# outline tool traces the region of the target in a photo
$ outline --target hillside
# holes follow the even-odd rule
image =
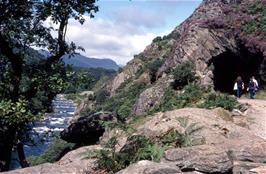
[[[266,155],[265,114],[266,104],[265,99],[266,75],[266,0],[204,0],[201,4],[188,19],[174,29],[169,35],[162,37],[157,37],[139,54],[114,76],[97,84],[93,92],[83,101],[78,106],[76,113],[68,128],[60,133],[60,138],[68,142],[74,143],[78,146],[84,146],[70,152],[54,163],[46,163],[9,173],[35,173],[40,171],[44,173],[81,173],[104,174],[110,173],[125,174],[182,174],[211,173],[232,174],[250,173],[261,174],[266,173]],[[250,77],[254,75],[259,82],[259,91],[265,97],[261,100],[248,99],[243,93],[242,99],[238,99],[232,95],[235,80],[238,76],[242,77],[245,84],[245,92]],[[44,162],[49,160],[41,157]],[[51,151],[46,153],[53,155]]]
[[[190,68],[194,75],[198,84],[205,89],[212,89],[223,92],[233,93],[233,85],[237,76],[241,76],[247,85],[249,78],[253,75],[258,79],[261,86],[264,86],[266,81],[266,48],[265,11],[266,9],[264,1],[255,1],[251,0],[241,1],[229,0],[231,1],[215,0],[204,0],[191,16],[180,25],[175,28],[169,35],[155,38],[151,44],[141,53],[135,56],[133,60],[128,63],[119,74],[108,83],[103,90],[107,91],[111,96],[121,95],[121,91],[126,91],[130,88],[139,84],[143,86],[135,95],[136,97],[130,101],[127,100],[128,106],[126,107],[131,107],[133,115],[141,115],[148,112],[158,105],[163,97],[166,90],[170,88],[173,81],[177,82],[174,76],[175,72],[179,65],[185,64],[190,61],[193,65]],[[182,87],[182,84],[175,84],[174,88]]]
[[[73,65],[73,67],[86,68],[100,68],[118,70],[119,68],[119,67],[116,63],[116,62],[110,59],[106,58],[96,59],[98,58],[91,58],[84,56],[80,54],[75,54],[70,56],[68,55],[63,56],[63,60],[65,64],[69,65]],[[43,50],[39,50],[37,51],[45,57],[49,56],[49,54],[47,51]]]
[[[63,57],[63,61],[68,65],[73,65],[74,67],[89,68],[100,68],[109,69],[118,70],[119,68],[119,67],[113,60],[109,59],[105,59],[89,58],[85,56],[78,54],[76,54],[72,56],[65,56]]]

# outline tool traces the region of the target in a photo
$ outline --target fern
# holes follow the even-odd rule
[[[202,144],[204,139],[198,137],[198,133],[203,129],[203,127],[198,125],[198,123],[193,123],[189,124],[189,119],[186,117],[178,117],[177,120],[182,128],[183,128],[183,131],[178,132],[178,131],[176,132],[177,136],[177,145],[181,147],[185,147],[197,145]]]
[[[165,149],[162,147],[154,143],[148,138],[144,136],[136,135],[128,138],[128,143],[118,152],[116,152],[114,146],[111,149],[107,150],[100,150],[97,155],[98,161],[97,159],[98,166],[99,168],[107,170],[108,172],[112,172],[114,173],[125,168],[131,164],[136,162],[140,160],[146,160],[159,161],[160,159],[163,155]]]

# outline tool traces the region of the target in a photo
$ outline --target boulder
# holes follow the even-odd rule
[[[55,163],[47,163],[31,167],[6,172],[3,174],[64,174],[62,173],[68,174],[72,173],[77,174],[96,174],[97,172],[95,160],[96,162],[96,159],[89,159],[85,158],[85,154],[89,151],[100,149],[100,147],[98,146],[89,146],[87,147],[83,147],[75,150],[68,153],[59,161]]]
[[[185,148],[178,148],[169,150],[165,152],[165,161],[168,162],[172,162],[182,169],[182,171],[199,171],[205,173],[227,173],[231,172],[233,168],[233,164],[231,160],[229,158],[227,154],[223,149],[217,148],[213,146],[207,145],[200,145],[202,146],[197,146]]]
[[[180,169],[174,165],[167,164],[163,163],[158,163],[145,160],[143,160],[131,165],[125,169],[118,172],[115,174],[174,174],[181,173]]]
[[[250,173],[255,174],[266,174],[266,165],[265,164],[261,166],[250,170]]]
[[[254,169],[258,167],[263,166],[263,164],[261,163],[246,162],[240,161],[234,161],[234,165],[233,172],[235,174],[250,174],[250,170]]]
[[[60,133],[62,139],[69,142],[81,144],[95,144],[103,134],[105,130],[103,126],[101,125],[100,121],[116,121],[116,118],[110,113],[97,113],[87,117],[81,117],[74,122],[67,128]]]
[[[158,104],[159,104],[161,97],[163,97],[165,90],[170,84],[172,81],[173,80],[166,78],[161,78],[161,79],[157,81],[155,85],[145,90],[140,94],[136,103],[133,110],[135,115],[141,115],[145,114],[151,109]]]

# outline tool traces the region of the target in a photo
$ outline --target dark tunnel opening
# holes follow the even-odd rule
[[[212,58],[211,62],[214,67],[213,73],[214,77],[213,76],[214,84],[214,89],[217,91],[233,94],[233,88],[235,81],[238,76],[241,76],[243,80],[245,85],[245,90],[247,86],[250,78],[251,76],[255,76],[258,81],[260,81],[259,69],[263,59],[263,55],[260,53],[253,53],[249,52],[246,48],[242,47],[239,51],[239,55],[233,52],[228,50],[225,52],[217,56]]]

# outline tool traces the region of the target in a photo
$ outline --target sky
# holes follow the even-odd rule
[[[133,59],[133,56],[143,51],[147,45],[149,45],[155,37],[165,35],[169,33],[178,25],[191,15],[201,2],[201,0],[100,0],[96,3],[99,7],[99,12],[96,13],[94,18],[85,17],[86,21],[82,26],[77,22],[71,19],[68,26],[67,39],[69,41],[74,41],[77,45],[81,46],[86,50],[80,54],[82,54],[88,57],[101,58],[110,58],[120,65],[125,65],[129,60]]]

